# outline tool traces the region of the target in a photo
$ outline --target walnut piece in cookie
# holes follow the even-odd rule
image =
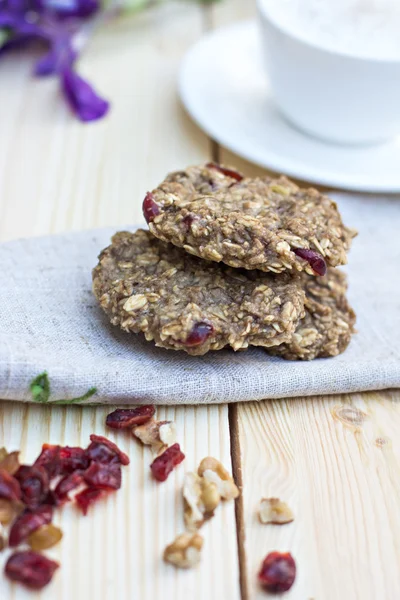
[[[284,177],[245,178],[237,171],[211,163],[172,173],[155,189],[146,195],[143,207],[144,215],[153,234],[162,240],[183,248],[189,253],[211,261],[222,262],[236,268],[255,269],[277,273],[285,271],[305,271],[311,275],[325,275],[327,265],[338,266],[347,262],[347,251],[356,232],[344,226],[336,204],[327,196],[314,189],[303,189]]]
[[[293,513],[289,506],[278,498],[263,498],[260,503],[259,510],[259,519],[262,524],[284,524],[292,522],[294,519]]]
[[[250,345],[269,347],[289,341],[304,313],[304,302],[305,296],[299,275],[293,277],[288,274],[277,276],[257,271],[243,271],[201,260],[174,246],[163,242],[152,236],[150,232],[139,230],[134,233],[121,232],[114,235],[111,245],[100,254],[99,263],[93,271],[93,290],[102,308],[108,315],[113,325],[118,325],[127,332],[143,332],[147,340],[154,340],[157,346],[177,350],[183,350],[192,355],[202,355],[211,350],[218,350],[229,345],[235,350],[245,349]]]
[[[316,278],[302,274],[303,283],[306,295],[306,301],[305,305],[306,315],[300,322],[290,342],[272,349],[270,353],[291,360],[309,360],[321,357],[333,357],[345,351],[355,330],[356,315],[346,299],[347,283],[346,275],[338,269],[329,269],[326,277]]]
[[[202,546],[203,546],[203,539],[201,535],[197,533],[185,533],[178,536],[171,544],[167,546],[164,552],[164,561],[174,565],[179,568],[190,568],[195,566],[200,562]]]

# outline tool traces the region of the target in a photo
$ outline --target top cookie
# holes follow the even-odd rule
[[[204,259],[225,263],[236,268],[255,269],[280,273],[286,270],[305,271],[311,275],[325,275],[327,265],[336,266],[347,263],[346,253],[356,232],[344,226],[336,204],[325,195],[314,189],[302,189],[286,178],[244,178],[239,172],[211,163],[204,166],[196,166],[170,174],[160,186],[146,195],[143,204],[143,212],[152,234]]]

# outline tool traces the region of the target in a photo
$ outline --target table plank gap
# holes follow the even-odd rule
[[[243,498],[243,487],[242,464],[239,429],[238,414],[238,404],[229,404],[228,409],[229,419],[230,441],[232,468],[232,473],[234,480],[240,491],[240,495],[235,502],[235,515],[238,553],[240,584],[241,596],[241,600],[249,600],[249,594],[247,574],[247,561],[245,545],[245,539],[246,535],[245,526],[245,520]]]

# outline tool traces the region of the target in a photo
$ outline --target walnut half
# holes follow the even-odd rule
[[[198,475],[207,481],[215,484],[216,486],[222,499],[228,500],[234,499],[239,496],[239,491],[232,477],[219,461],[212,457],[206,457],[201,462],[198,469]]]
[[[260,503],[259,512],[259,519],[262,524],[285,524],[294,520],[294,516],[292,511],[286,503],[281,501],[279,498],[263,498]]]
[[[192,534],[190,533],[185,533],[178,536],[171,544],[167,546],[164,552],[164,561],[165,561],[179,568],[190,568],[195,566],[200,562],[202,546],[203,546],[203,537],[197,533]]]
[[[221,497],[216,484],[207,480],[192,472],[187,472],[185,478],[183,487],[184,507],[184,513],[185,523],[188,530],[193,532],[202,526],[207,519],[211,518],[221,499]]]
[[[169,446],[175,443],[176,439],[176,426],[174,422],[170,421],[162,421],[150,420],[142,425],[135,427],[132,431],[133,435],[139,439],[143,444],[151,446],[156,452],[160,452],[164,450]]]

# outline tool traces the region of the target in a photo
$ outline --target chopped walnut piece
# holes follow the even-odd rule
[[[24,511],[25,506],[22,502],[18,501],[12,501],[0,498],[0,525],[7,525],[11,523],[16,517]]]
[[[185,523],[188,530],[193,532],[200,528],[207,519],[211,518],[221,499],[221,497],[216,484],[207,480],[192,472],[187,472],[185,478],[183,488],[184,506],[185,504],[184,515]]]
[[[206,457],[201,462],[198,469],[198,475],[206,480],[206,481],[214,483],[216,485],[220,495],[223,499],[228,500],[234,499],[238,497],[240,492],[231,476],[228,472],[218,460],[212,457]]]
[[[0,451],[0,469],[7,471],[10,475],[14,475],[18,470],[20,466],[19,459],[19,451],[16,451],[9,453],[3,448]]]
[[[1,525],[0,527],[0,552],[2,552],[7,546],[6,537],[4,533],[4,529]]]
[[[286,503],[281,501],[279,498],[263,498],[260,503],[259,512],[259,519],[262,524],[285,524],[293,521],[295,519],[292,511]]]
[[[190,533],[185,533],[178,536],[171,544],[167,546],[164,552],[164,560],[169,563],[179,568],[190,568],[195,566],[199,563],[201,556],[201,551],[203,544],[203,537],[197,533],[192,534]]]
[[[157,452],[161,452],[167,447],[175,443],[176,439],[176,426],[174,422],[170,421],[160,421],[150,420],[144,424],[136,427],[132,431],[133,435],[139,439],[143,444],[152,446],[153,449]]]
[[[61,529],[57,527],[50,523],[51,524],[46,524],[40,527],[29,535],[27,542],[33,551],[41,551],[52,547],[58,543],[62,539],[63,535]]]

